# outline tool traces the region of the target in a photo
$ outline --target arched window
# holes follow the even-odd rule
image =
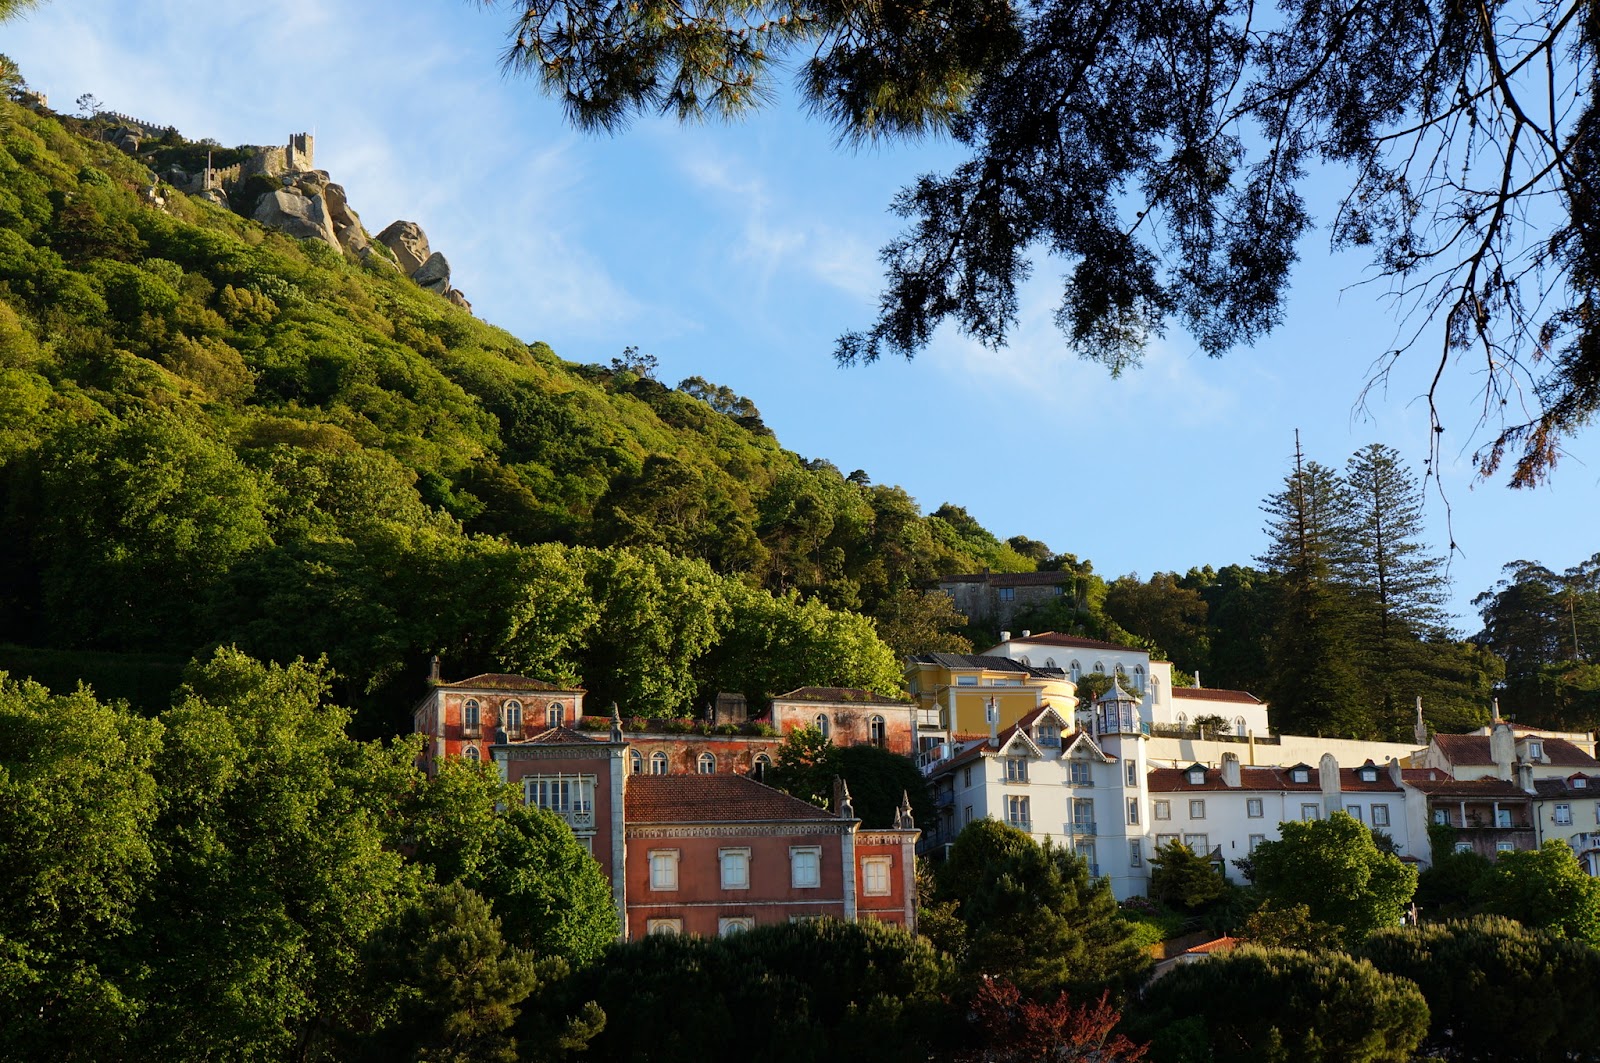
[[[769,756],[765,753],[757,753],[753,759],[752,766],[752,774],[757,781],[764,781],[765,775],[770,767],[771,763]]]
[[[1240,737],[1245,737],[1247,734],[1247,728],[1245,718],[1241,716],[1237,716],[1234,721],[1236,734]]]
[[[882,747],[886,741],[886,730],[884,718],[880,715],[873,715],[869,722],[869,735],[871,744]]]
[[[479,749],[474,746],[468,746],[463,751],[463,755],[468,759],[472,761],[477,762],[481,760],[481,755]]]
[[[1187,728],[1188,723],[1188,719],[1186,714],[1181,712],[1176,715],[1176,723],[1179,729]]]
[[[470,732],[475,732],[479,730],[481,725],[481,710],[479,701],[475,699],[468,699],[464,704],[463,708],[462,721],[464,729]]]
[[[650,761],[650,773],[654,775],[665,775],[668,771],[668,756],[663,752],[659,750],[651,754]]]
[[[814,719],[814,726],[825,739],[830,737],[831,729],[831,725],[828,716],[824,713],[818,713]]]
[[[1071,679],[1075,684],[1079,679],[1082,672],[1080,662],[1074,659],[1070,664],[1069,671]]]
[[[1122,663],[1118,662],[1115,666],[1115,674],[1120,679],[1126,679],[1127,674]]]
[[[1133,674],[1133,683],[1136,691],[1142,694],[1145,690],[1146,680],[1145,668],[1141,665],[1136,665]]]
[[[714,755],[708,752],[702,752],[697,759],[697,770],[699,774],[713,774],[716,770],[716,759]]]
[[[1105,667],[1103,662],[1097,661],[1094,666],[1094,672],[1098,674],[1105,674]]]
[[[550,704],[546,711],[546,723],[547,727],[556,727],[563,726],[565,722],[565,713],[564,706],[559,702],[555,702]]]
[[[1045,662],[1045,666],[1049,668],[1053,668],[1057,667],[1056,660],[1052,657],[1053,658],[1047,658]]]
[[[508,733],[520,732],[522,725],[522,707],[520,702],[514,699],[506,702],[502,716],[502,725]]]
[[[643,759],[641,754],[636,750],[630,750],[630,774],[643,774]]]
[[[1030,667],[1031,663],[1029,657],[1026,655],[1020,655],[1017,659],[1024,667]]]

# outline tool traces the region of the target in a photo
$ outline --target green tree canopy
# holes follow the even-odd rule
[[[1344,812],[1335,812],[1324,820],[1283,822],[1280,839],[1259,844],[1251,856],[1254,884],[1266,899],[1280,906],[1305,905],[1313,919],[1336,926],[1350,940],[1357,940],[1373,930],[1398,924],[1417,887],[1417,872],[1392,854],[1383,852],[1375,845],[1370,829]]]
[[[1583,869],[1569,845],[1560,839],[1547,839],[1538,850],[1501,853],[1476,885],[1476,892],[1485,912],[1512,918],[1526,926],[1600,946],[1600,883]]]
[[[1218,868],[1204,855],[1194,853],[1188,846],[1177,840],[1158,848],[1151,860],[1151,895],[1164,903],[1192,913],[1202,910],[1221,898],[1228,888]]]
[[[1416,984],[1338,952],[1314,953],[1243,946],[1197,963],[1180,965],[1148,987],[1129,1025],[1134,1036],[1152,1038],[1152,1059],[1162,1061],[1204,1059],[1229,1063],[1407,1063],[1428,1031],[1429,1008]]]

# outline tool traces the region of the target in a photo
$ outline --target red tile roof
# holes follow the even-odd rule
[[[520,744],[584,744],[588,745],[604,743],[607,739],[584,734],[565,726],[556,726],[526,737]]]
[[[746,823],[782,821],[840,821],[828,811],[738,774],[631,775],[626,778],[625,815],[628,823]]]
[[[1240,939],[1230,936],[1220,938],[1200,944],[1186,950],[1185,955],[1204,954],[1230,951],[1243,943]]]
[[[1223,784],[1221,768],[1207,768],[1204,783],[1196,785],[1188,781],[1189,768],[1151,768],[1148,777],[1148,788],[1150,792],[1258,791],[1320,792],[1320,777],[1317,768],[1310,768],[1307,782],[1293,782],[1289,767],[1241,766],[1241,781],[1237,789]],[[1358,777],[1358,768],[1340,768],[1340,792],[1395,792],[1401,789],[1390,779],[1387,769],[1379,767],[1374,780],[1366,782]]]
[[[1173,686],[1170,692],[1174,698],[1220,702],[1240,703],[1256,705],[1264,704],[1254,695],[1245,691],[1210,688],[1190,688]]]
[[[1047,631],[1020,637],[1014,633],[1011,643],[1030,643],[1071,648],[1100,649],[1133,652],[1143,652],[1140,648],[1099,640]]]
[[[1432,739],[1452,765],[1492,765],[1494,761],[1491,753],[1490,736],[1474,734],[1461,735],[1451,734],[1435,734]],[[1573,767],[1600,768],[1600,762],[1566,739],[1546,737],[1538,740],[1543,742],[1543,758],[1536,763]],[[1517,742],[1522,745],[1528,740],[1524,737]]]
[[[564,688],[547,682],[516,674],[498,673],[484,673],[462,680],[438,684],[440,687],[458,689],[530,690],[537,691],[558,691],[572,693],[582,692],[579,688]]]
[[[1512,783],[1498,779],[1457,780],[1448,778],[1428,780],[1407,778],[1406,782],[1420,792],[1432,796],[1462,797],[1504,800],[1514,798],[1526,800],[1531,796]]]
[[[799,701],[863,703],[904,707],[911,707],[913,703],[899,699],[883,696],[870,691],[853,688],[831,687],[803,687],[775,697],[773,701]]]
[[[1579,773],[1564,779],[1540,779],[1533,782],[1540,797],[1568,797],[1600,799],[1600,777],[1586,775]],[[1573,785],[1574,781],[1582,779],[1584,783],[1583,787]]]

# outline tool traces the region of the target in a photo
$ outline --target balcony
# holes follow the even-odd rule
[[[943,730],[942,713],[937,709],[917,709],[916,714],[916,725],[918,729],[937,730]]]
[[[1097,834],[1096,823],[1092,821],[1080,820],[1074,820],[1066,825],[1067,832],[1072,835],[1079,836],[1093,836]]]
[[[550,810],[565,821],[574,832],[593,830],[595,826],[595,817],[592,807],[585,807],[566,810]]]
[[[1009,820],[1008,825],[1027,833],[1032,833],[1033,828],[1031,822],[1027,820]]]

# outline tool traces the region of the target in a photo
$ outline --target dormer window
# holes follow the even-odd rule
[[[1297,767],[1291,770],[1291,778],[1293,782],[1300,783],[1306,783],[1310,781],[1309,778],[1310,773],[1309,768]]]
[[[1531,759],[1537,761],[1543,759],[1543,747],[1542,742],[1532,741],[1528,743],[1528,754]]]
[[[1040,724],[1035,730],[1036,743],[1042,747],[1057,748],[1061,743],[1059,730],[1055,725]]]
[[[1575,789],[1584,789],[1587,785],[1587,777],[1579,775],[1573,778],[1572,781],[1572,787]]]
[[[1364,782],[1375,782],[1377,777],[1377,773],[1375,768],[1367,767],[1362,767],[1358,772],[1358,778]]]
[[[1188,782],[1192,785],[1204,785],[1206,770],[1202,767],[1196,766],[1188,770]]]

